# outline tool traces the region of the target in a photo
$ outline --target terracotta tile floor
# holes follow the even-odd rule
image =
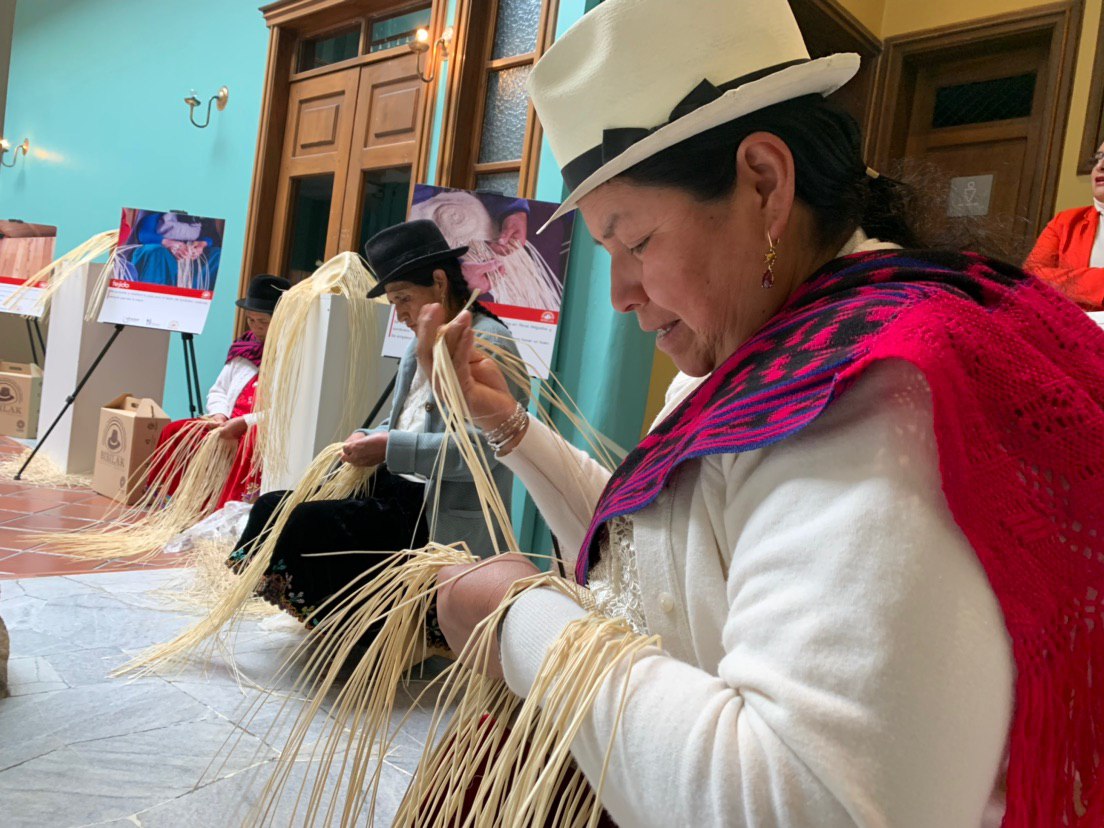
[[[49,552],[49,543],[41,540],[40,533],[63,532],[86,527],[105,516],[115,502],[84,487],[59,489],[31,485],[20,481],[0,479],[0,580],[56,575],[69,575],[93,572],[148,570],[179,566],[181,560],[175,556],[161,556],[139,564],[124,559],[102,561],[76,559]],[[8,437],[0,437],[0,458],[23,451],[23,446]]]

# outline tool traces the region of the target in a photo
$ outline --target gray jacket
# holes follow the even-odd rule
[[[394,474],[415,474],[427,478],[426,490],[427,522],[433,530],[433,515],[428,510],[432,507],[438,482],[434,475],[441,448],[446,437],[444,421],[435,399],[426,405],[424,432],[415,433],[391,429],[389,424],[398,421],[416,372],[415,342],[410,346],[400,362],[390,414],[380,425],[369,431],[389,431],[385,466]],[[440,471],[440,497],[435,530],[431,532],[431,540],[442,543],[466,542],[473,554],[484,558],[493,552],[486,521],[483,516],[469,470],[455,447],[450,446]],[[479,432],[469,426],[469,432],[477,437],[492,473],[494,481],[507,508],[510,507],[513,473],[498,461]],[[477,312],[473,320],[473,329],[507,337],[511,334],[502,323]],[[511,384],[511,391],[523,405],[528,402],[528,389]],[[518,355],[513,339],[500,339],[496,336],[494,343]]]

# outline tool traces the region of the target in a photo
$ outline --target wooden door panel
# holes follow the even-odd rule
[[[954,228],[968,227],[982,251],[1019,261],[1030,247],[1033,233],[1028,216],[1037,197],[1034,169],[1042,138],[1039,121],[1043,106],[1042,95],[1046,84],[1047,48],[1045,44],[1025,45],[1021,40],[982,55],[945,54],[920,67],[915,76],[911,110],[904,142],[907,169],[924,180],[932,198],[925,224],[930,228],[948,230],[951,237],[963,235]],[[992,176],[986,212],[963,216],[948,215],[954,179]],[[1034,92],[1029,97],[992,97],[988,90],[1008,87],[994,82],[1035,74]],[[944,109],[936,120],[938,91],[947,90],[950,117]],[[989,108],[993,100],[1017,101],[1005,107]]]
[[[1021,173],[1026,156],[1027,142],[1023,138],[1016,140],[982,143],[961,147],[944,148],[932,151],[928,157],[948,180],[960,177],[993,175],[992,189],[989,199],[989,216],[1011,216],[1015,214],[1024,183]],[[944,200],[935,206],[945,214],[948,203]]]
[[[418,77],[416,55],[410,54],[367,65],[361,69],[353,133],[353,148],[347,173],[343,215],[338,250],[352,250],[359,246],[364,198],[365,173],[414,166],[419,150],[426,97],[426,84]]]
[[[416,74],[416,56],[412,54],[362,68],[354,131],[358,158],[353,162],[366,169],[412,162],[417,148],[426,86]]]
[[[293,83],[291,91],[288,125],[285,139],[283,171],[294,176],[306,172],[296,165],[311,161],[311,171],[321,171],[323,163],[334,173],[347,157],[356,105],[358,78],[356,70],[349,70]]]
[[[291,87],[283,153],[273,217],[273,230],[268,264],[272,273],[289,274],[289,250],[296,217],[293,213],[297,181],[320,176],[329,176],[332,184],[329,218],[325,231],[324,258],[330,258],[339,251],[340,228],[349,163],[359,81],[359,70],[355,68],[294,82]]]
[[[365,148],[372,148],[383,144],[404,141],[410,142],[416,130],[418,108],[422,88],[408,84],[404,86],[389,85],[376,87],[373,91],[367,134],[365,138]]]
[[[336,148],[338,137],[338,126],[342,101],[323,100],[302,104],[299,113],[298,133],[294,144],[296,156],[300,156],[309,151],[317,152],[332,151]]]

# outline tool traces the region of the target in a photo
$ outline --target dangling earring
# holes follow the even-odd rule
[[[771,238],[770,234],[768,229],[767,238],[769,247],[764,256],[764,260],[766,268],[762,276],[761,285],[764,289],[769,289],[773,287],[775,283],[774,273],[773,268],[778,255],[775,242]]]

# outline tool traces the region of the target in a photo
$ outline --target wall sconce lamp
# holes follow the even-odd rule
[[[201,124],[196,122],[194,115],[195,108],[202,103],[196,95],[194,90],[183,100],[189,107],[189,116],[192,124],[198,128],[202,129],[208,127],[211,121],[211,115],[212,105],[217,102],[217,107],[219,111],[223,111],[227,105],[229,96],[229,88],[225,85],[220,88],[216,94],[209,99],[207,106],[206,120]]]
[[[29,151],[29,139],[24,139],[24,141],[13,149],[9,141],[0,137],[0,166],[7,167],[14,167],[21,154],[25,157]],[[4,156],[8,151],[12,151],[13,156],[10,162],[3,161]]]
[[[423,82],[429,83],[434,80],[438,57],[442,63],[450,58],[450,45],[454,35],[454,29],[450,26],[443,31],[441,36],[433,45],[431,50],[429,30],[422,28],[417,29],[414,40],[408,44],[410,50],[418,55],[417,73]],[[428,52],[430,53],[429,62],[429,75],[427,76],[422,67],[422,55]]]

